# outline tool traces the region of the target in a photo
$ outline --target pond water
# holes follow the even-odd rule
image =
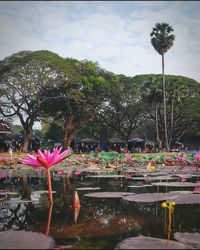
[[[141,235],[167,239],[167,221],[166,210],[160,206],[162,202],[157,202],[139,203],[126,201],[121,198],[97,198],[84,195],[93,192],[122,192],[147,193],[157,192],[157,188],[149,186],[141,188],[131,188],[127,186],[140,184],[144,182],[117,178],[119,179],[100,178],[98,179],[83,177],[70,178],[66,175],[58,176],[54,175],[52,179],[52,187],[55,192],[53,195],[54,202],[51,208],[48,203],[48,194],[41,191],[47,190],[46,180],[45,176],[40,177],[23,174],[19,176],[0,179],[0,189],[16,193],[10,193],[4,201],[2,196],[0,212],[0,232],[11,230],[20,231],[22,230],[41,233],[49,236],[53,238],[55,242],[55,248],[64,249],[115,249],[122,240],[131,237]],[[172,227],[171,240],[174,232],[200,232],[200,205],[175,205],[175,209],[172,220]],[[77,188],[83,188],[78,193],[81,205],[80,209],[72,209],[73,192]],[[98,187],[101,189],[93,190],[83,190],[89,187]],[[167,191],[179,189],[176,187],[169,187]],[[165,188],[160,187],[160,192],[165,192]],[[181,188],[183,190],[193,190],[187,187],[187,189]],[[30,199],[34,202],[29,203]]]

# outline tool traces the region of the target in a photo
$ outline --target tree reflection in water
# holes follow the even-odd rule
[[[27,228],[27,226],[29,226],[31,222],[32,206],[31,204],[19,203],[20,204],[16,203],[12,202],[14,203],[5,203],[1,204],[0,223],[0,227],[1,231],[9,230],[13,229],[14,230],[22,230]]]
[[[26,174],[22,174],[20,179],[22,187],[21,192],[21,199],[24,200],[30,200],[31,198],[31,189],[28,183],[27,175]]]
[[[124,201],[120,198],[108,199],[101,199],[83,196],[85,194],[94,191],[78,191],[81,204],[79,211],[72,208],[73,194],[76,187],[81,187],[85,186],[83,182],[77,180],[73,182],[68,175],[63,174],[59,181],[53,181],[53,190],[56,191],[53,205],[49,208],[48,199],[48,193],[40,194],[40,198],[37,203],[26,203],[26,199],[30,199],[30,188],[33,191],[46,189],[46,182],[42,178],[37,181],[32,177],[20,175],[22,181],[14,182],[15,190],[10,183],[4,184],[7,191],[11,186],[13,191],[18,192],[21,196],[17,198],[24,203],[17,203],[13,197],[6,201],[1,201],[0,218],[0,231],[15,230],[24,230],[38,232],[51,236],[56,240],[57,246],[62,245],[71,244],[76,248],[85,248],[89,249],[96,247],[104,249],[114,248],[123,239],[141,234],[147,236],[161,238],[165,236],[163,230],[165,221],[160,203],[157,204],[157,212],[155,212],[156,203],[137,203]],[[200,215],[198,207],[190,205],[177,205],[176,208],[175,218],[173,227],[174,231],[180,231],[180,225],[183,232],[200,231],[200,227],[199,223]],[[117,180],[115,185],[109,186],[108,182],[91,183],[93,187],[100,186],[102,192],[117,190]],[[118,180],[118,191],[127,191],[121,190],[120,183]]]

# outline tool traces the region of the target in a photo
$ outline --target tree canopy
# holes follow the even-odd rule
[[[28,142],[32,133],[32,128],[35,121],[39,120],[41,113],[42,90],[46,86],[51,86],[59,82],[68,82],[71,77],[69,70],[66,65],[63,58],[62,58],[56,54],[49,51],[38,51],[34,52],[26,51],[22,51],[4,59],[0,63],[0,82],[1,86],[0,107],[0,112],[6,117],[14,116],[18,117],[24,130],[24,137],[23,150],[27,152]]]
[[[1,86],[0,97],[0,112],[3,117],[18,117],[23,128],[24,140],[23,151],[27,150],[29,140],[33,131],[34,122],[41,120],[44,128],[46,128],[42,130],[44,139],[63,140],[66,147],[70,145],[71,141],[77,137],[92,137],[99,140],[107,140],[113,137],[118,137],[127,142],[131,137],[139,137],[156,141],[157,137],[163,144],[165,140],[164,135],[164,112],[162,106],[162,74],[153,74],[139,75],[132,77],[128,77],[124,75],[118,75],[101,68],[98,63],[86,60],[81,61],[71,58],[63,58],[56,54],[49,51],[22,51],[4,59],[0,63],[0,82]],[[166,75],[166,111],[167,133],[170,145],[176,139],[180,140],[193,132],[192,136],[198,135],[199,131],[200,117],[199,113],[200,105],[200,84],[194,80],[183,76]]]

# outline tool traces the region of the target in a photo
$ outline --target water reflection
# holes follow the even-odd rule
[[[12,230],[21,230],[25,229],[28,224],[29,226],[31,212],[32,208],[31,208],[30,204],[20,203],[22,204],[13,203],[9,203],[3,202],[5,203],[1,204],[0,221],[0,230],[2,231],[14,229]]]
[[[73,220],[75,224],[77,222],[80,210],[80,207],[74,207],[73,210]]]
[[[24,200],[30,200],[31,198],[31,189],[28,183],[28,179],[26,174],[22,174],[20,179],[22,187],[21,192],[21,199]]]
[[[54,238],[57,246],[66,245],[76,249],[92,249],[96,248],[101,249],[113,249],[122,239],[135,236],[141,235],[167,239],[167,217],[164,216],[164,212],[159,203],[137,203],[125,201],[119,198],[109,199],[102,199],[87,197],[83,195],[92,191],[78,191],[81,207],[77,208],[73,208],[73,196],[77,187],[94,186],[100,186],[102,191],[127,191],[125,185],[122,189],[120,180],[112,181],[95,182],[86,180],[85,182],[77,179],[75,181],[65,174],[52,181],[52,187],[56,192],[54,202],[50,207],[48,201],[48,194],[44,192],[38,193],[33,193],[36,191],[47,190],[46,180],[45,177],[31,176],[23,174],[16,178],[10,178],[8,182],[0,182],[0,189],[6,189],[12,191],[18,192],[17,198],[10,196],[9,200],[1,202],[0,215],[0,231],[15,230],[22,230],[38,232],[50,236]],[[176,212],[172,221],[171,227],[172,231],[170,237],[173,240],[173,232],[177,231],[196,232],[200,232],[200,227],[199,223],[200,217],[199,205],[176,205]],[[32,204],[25,201],[35,198]],[[152,192],[152,187],[143,191],[148,192],[151,188]],[[15,200],[22,201],[22,203],[17,203]]]

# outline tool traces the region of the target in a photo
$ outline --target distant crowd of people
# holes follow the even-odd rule
[[[21,152],[22,150],[22,146],[21,142],[15,141],[4,141],[0,143],[0,147],[1,151],[6,152],[11,150],[14,151]]]
[[[152,150],[152,146],[148,146],[144,147],[137,145],[131,145],[116,143],[108,144],[110,143],[78,143],[80,144],[75,144],[75,145],[72,149],[74,153],[97,153],[103,151],[107,151],[105,152],[111,151],[115,151],[119,153],[134,153],[151,152]]]

